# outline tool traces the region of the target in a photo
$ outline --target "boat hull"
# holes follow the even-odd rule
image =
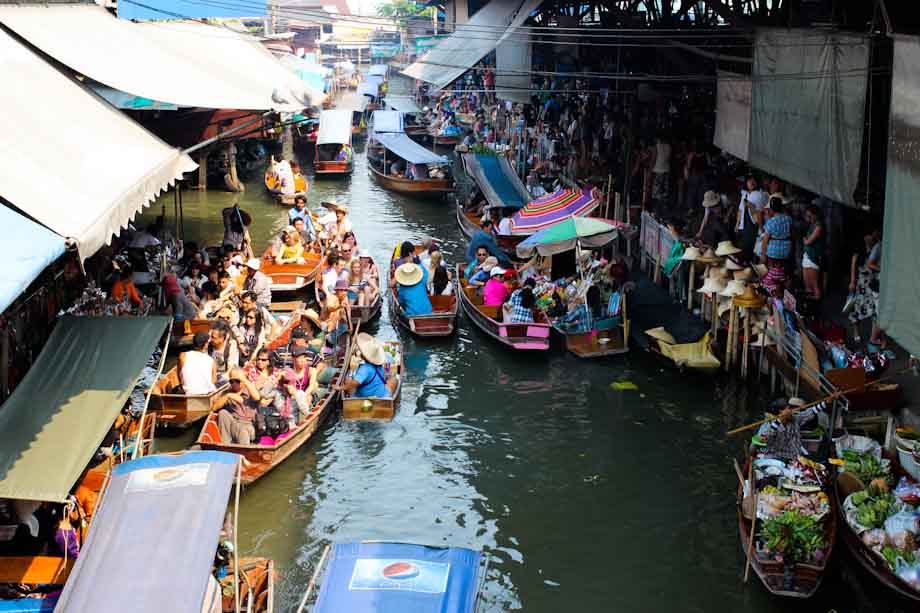
[[[390,277],[389,287],[387,291],[389,299],[391,311],[398,325],[418,337],[443,337],[450,336],[455,331],[459,308],[458,300],[455,295],[447,296],[437,296],[429,295],[429,299],[432,303],[433,313],[428,315],[409,316],[402,309],[398,300],[395,281]],[[390,270],[394,267],[391,259]]]
[[[399,378],[395,392],[391,398],[353,398],[343,397],[342,402],[343,419],[354,420],[358,419],[387,420],[393,419],[399,406],[401,392],[402,380],[405,372],[402,345],[398,340],[384,341],[389,345],[396,345],[400,358],[400,362],[397,367],[397,373]]]
[[[314,172],[317,177],[328,176],[339,176],[349,174],[353,171],[353,162],[325,161],[314,161]]]
[[[455,191],[449,179],[437,179],[415,180],[385,175],[369,164],[369,171],[377,183],[386,189],[397,192],[421,196],[439,197],[445,194]]]
[[[209,415],[213,402],[229,387],[225,384],[207,395],[191,395],[170,393],[169,390],[175,389],[180,383],[178,375],[178,367],[173,367],[156,382],[151,391],[149,409],[157,415],[159,425],[165,428],[185,429],[193,425]]]

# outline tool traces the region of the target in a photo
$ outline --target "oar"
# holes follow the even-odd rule
[[[863,389],[867,385],[861,385],[845,390],[840,390],[824,397],[818,400],[804,405],[793,410],[793,415],[822,403]],[[727,432],[725,436],[731,436],[738,433],[758,427],[777,418],[775,417],[770,417],[736,428]],[[912,367],[908,367],[872,382],[872,384],[877,384],[913,370]]]
[[[747,583],[752,560],[756,523],[757,501],[757,495],[754,491],[755,487],[753,477],[753,457],[749,461],[748,481],[750,490],[749,496],[753,496],[754,503],[753,507],[753,511],[751,519],[751,528],[747,550],[747,557],[744,574],[743,582]]]

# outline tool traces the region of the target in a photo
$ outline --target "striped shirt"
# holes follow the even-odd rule
[[[767,446],[766,455],[785,460],[794,460],[801,455],[806,455],[806,451],[802,448],[801,426],[813,418],[828,405],[825,401],[794,415],[792,421],[784,423],[777,419],[770,422],[768,430],[763,434]]]

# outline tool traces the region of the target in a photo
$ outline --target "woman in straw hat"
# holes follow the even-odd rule
[[[397,297],[400,306],[407,316],[429,315],[434,311],[427,292],[427,271],[417,264],[410,262],[398,267],[394,273],[394,279],[397,284]]]
[[[730,241],[732,237],[727,227],[722,218],[721,197],[714,191],[710,190],[705,193],[702,203],[704,210],[704,216],[696,236],[699,239],[706,245],[713,246],[718,244],[723,241]]]
[[[386,354],[381,343],[369,334],[362,332],[356,336],[356,345],[363,361],[344,382],[341,386],[336,386],[337,389],[358,398],[386,398],[391,396],[395,389],[397,382],[395,378],[387,380],[386,373],[383,367],[386,360]]]

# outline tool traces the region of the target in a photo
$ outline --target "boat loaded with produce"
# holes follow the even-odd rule
[[[844,521],[842,530],[844,541],[860,564],[883,584],[909,600],[920,603],[920,552],[917,545],[917,538],[920,533],[920,516],[917,509],[920,504],[920,484],[910,476],[902,472],[905,467],[882,456],[881,444],[866,436],[848,435],[837,441],[839,472],[837,482],[837,495]],[[898,435],[898,448],[911,444]]]

